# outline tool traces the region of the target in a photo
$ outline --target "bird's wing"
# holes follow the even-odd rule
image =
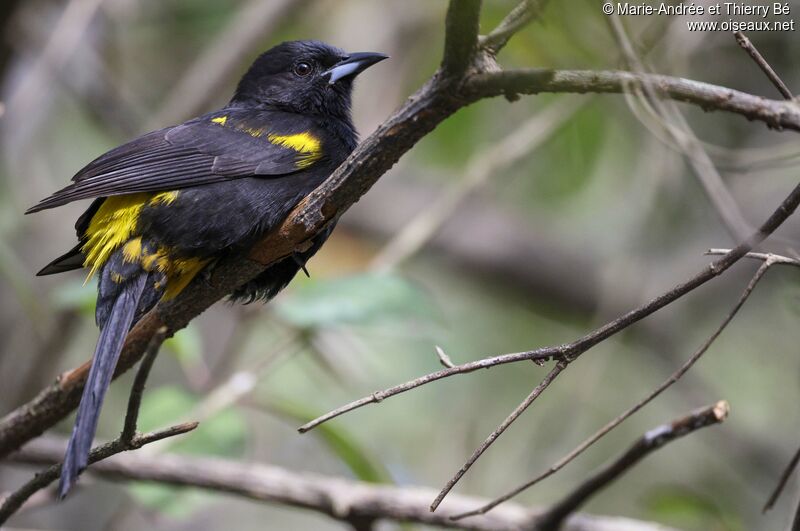
[[[311,166],[323,157],[321,137],[310,121],[297,115],[275,112],[252,113],[239,109],[228,109],[191,120],[181,125],[149,133],[106,153],[86,166],[73,177],[74,182],[29,209],[28,213],[55,207],[80,199],[135,193],[173,190],[249,176],[272,176],[289,174]]]

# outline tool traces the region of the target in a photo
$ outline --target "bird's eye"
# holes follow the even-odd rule
[[[293,70],[295,74],[301,77],[304,77],[310,74],[313,70],[311,65],[307,62],[299,62],[294,65]]]

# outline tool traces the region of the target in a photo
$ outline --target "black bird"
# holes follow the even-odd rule
[[[258,57],[242,78],[231,101],[224,108],[175,126],[148,133],[97,158],[72,177],[74,182],[28,210],[27,214],[88,198],[96,198],[75,225],[79,244],[37,273],[42,276],[86,267],[99,278],[96,318],[100,334],[64,460],[59,491],[63,498],[86,466],[103,400],[127,333],[136,321],[159,301],[176,296],[204,268],[223,254],[248,249],[259,237],[281,223],[295,205],[323,181],[355,149],[357,138],[350,112],[353,77],[388,56],[377,53],[348,53],[319,41],[293,41],[280,44]],[[285,287],[326,239],[331,230],[316,236],[309,250],[276,263],[231,295],[236,300],[270,299]]]

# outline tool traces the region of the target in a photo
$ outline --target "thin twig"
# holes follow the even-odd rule
[[[777,229],[796,209],[800,201],[800,185],[798,185],[755,233],[746,240],[683,283],[677,285],[641,306],[611,321],[569,344],[541,348],[529,351],[501,355],[459,365],[452,368],[440,370],[383,390],[340,407],[301,426],[298,430],[303,433],[326,421],[353,410],[385,399],[443,378],[509,363],[527,360],[536,360],[545,361],[549,359],[576,358],[596,345],[676,300],[721,274],[753,249]]]
[[[798,449],[788,464],[783,471],[776,487],[762,509],[762,513],[765,513],[773,507],[782,493],[790,477],[797,467],[798,463],[800,460],[800,447]]]
[[[702,428],[720,423],[727,417],[729,410],[728,402],[720,401],[714,405],[693,412],[686,416],[650,430],[640,438],[623,454],[613,462],[602,468],[582,483],[571,493],[551,507],[538,521],[537,529],[544,531],[557,530],[566,517],[581,506],[589,499],[629,470],[645,457],[668,443]]]
[[[772,253],[750,252],[743,257],[746,258],[763,261],[771,260],[776,265],[780,264],[800,266],[800,260]],[[712,248],[707,250],[704,254],[709,255],[723,255],[731,251],[730,249],[720,248]]]
[[[441,364],[446,368],[451,368],[455,367],[455,365],[450,358],[446,353],[438,344],[435,348],[438,358]]]
[[[117,439],[104,445],[97,447],[90,452],[88,460],[90,464],[120,452],[139,448],[149,443],[191,431],[197,426],[197,422],[182,423],[166,429],[142,435],[137,433],[137,424],[144,388],[152,366],[167,332],[167,327],[161,327],[152,335],[134,380],[129,397],[123,430]],[[36,475],[28,482],[5,498],[0,506],[0,526],[32,495],[60,477],[62,464],[59,463]]]
[[[615,418],[589,437],[547,469],[532,479],[497,498],[490,503],[476,510],[456,516],[458,519],[485,513],[504,502],[514,497],[559,471],[610,432],[649,403],[674,384],[702,357],[732,320],[746,301],[758,283],[770,267],[777,262],[772,257],[768,256],[748,283],[736,303],[717,328],[679,369],[641,400]]]
[[[136,435],[129,441],[123,441],[121,437],[108,443],[94,448],[89,454],[88,461],[91,464],[121,452],[138,449],[145,445],[164,439],[186,433],[193,430],[198,426],[198,422],[189,422],[149,433]],[[4,524],[24,503],[30,496],[49,485],[60,477],[61,473],[62,463],[58,463],[37,474],[25,484],[2,500],[0,507],[0,525]]]
[[[127,408],[123,429],[119,438],[124,442],[131,442],[136,435],[139,413],[144,390],[150,371],[157,356],[160,348],[166,336],[167,328],[162,326],[152,337],[143,357],[131,388]]]
[[[778,90],[785,99],[789,100],[793,100],[793,95],[787,86],[780,77],[769,64],[755,47],[747,36],[740,31],[735,31],[734,35],[737,42],[750,56]]]
[[[467,523],[450,521],[449,516],[484,503],[485,499],[452,494],[445,505],[435,513],[429,512],[428,504],[437,491],[426,487],[383,485],[307,472],[299,472],[259,462],[244,462],[237,460],[173,454],[148,455],[140,451],[121,454],[97,464],[90,469],[89,474],[115,481],[124,480],[145,481],[177,487],[191,487],[262,503],[306,509],[342,521],[359,516],[388,521],[413,523],[451,528],[485,531],[524,529],[543,510],[510,503],[487,515],[472,519]],[[623,518],[574,514],[565,523],[565,531],[596,531],[625,528],[640,531],[666,531],[660,525]],[[41,466],[57,462],[63,454],[66,440],[43,436],[9,457],[11,462]]]
[[[645,82],[641,87],[633,87],[632,91],[655,118],[686,158],[688,162],[723,224],[734,240],[740,240],[752,231],[752,227],[746,221],[738,203],[728,189],[710,157],[675,103],[661,99],[655,87]],[[635,51],[619,16],[615,14],[606,18],[629,69],[640,74],[645,74],[647,70]]]
[[[471,467],[505,430],[538,398],[567,366],[568,363],[564,361],[559,361],[544,378],[523,401],[512,412],[484,441],[474,452],[450,480],[446,484],[431,504],[430,509],[432,512],[436,510],[443,500],[456,484]]]
[[[128,335],[115,374],[122,374],[141,358],[152,334],[163,325],[168,326],[168,336],[184,327],[195,317],[243,283],[255,277],[271,264],[293,253],[298,246],[306,243],[361,198],[394,163],[437,125],[461,108],[483,98],[502,95],[559,91],[604,93],[621,92],[631,83],[644,83],[643,76],[628,72],[600,71],[557,71],[545,69],[522,69],[489,72],[488,67],[477,65],[458,83],[434,75],[399,109],[376,129],[326,181],[300,203],[279,227],[263,237],[247,254],[248,261],[234,255],[221,260],[210,282],[195,281],[175,299],[161,302],[140,320]],[[648,75],[646,79],[668,97],[713,110],[727,111],[767,123],[770,127],[800,130],[800,109],[792,102],[771,100],[710,84],[668,76]],[[65,374],[54,384],[41,391],[37,397],[0,419],[0,456],[6,455],[59,421],[77,406],[89,366],[83,366]],[[696,276],[646,305],[594,332],[572,347],[583,351],[719,275],[762,240],[763,236],[744,244]],[[773,232],[795,209],[800,198],[800,190],[791,194],[771,218],[765,234]],[[534,359],[536,354],[528,353],[523,359]]]
[[[495,55],[505,46],[512,36],[534,20],[539,17],[548,0],[522,0],[501,22],[498,26],[487,35],[480,38],[479,45],[491,54]]]

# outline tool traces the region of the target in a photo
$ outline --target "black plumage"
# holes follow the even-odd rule
[[[350,115],[352,80],[359,73],[386,56],[371,53],[347,54],[340,49],[315,41],[284,42],[258,57],[239,83],[233,98],[226,107],[175,126],[148,133],[95,159],[73,177],[73,182],[28,210],[34,212],[89,198],[96,198],[75,225],[79,244],[40,271],[41,276],[86,267],[99,275],[96,319],[101,332],[63,467],[60,494],[64,496],[85,466],[103,399],[128,329],[160,299],[178,294],[197,273],[223,255],[245,250],[266,232],[276,227],[294,206],[322,182],[354,149],[357,139]],[[281,260],[231,295],[236,300],[270,299],[285,286],[328,237],[332,227],[315,237],[309,250]]]

